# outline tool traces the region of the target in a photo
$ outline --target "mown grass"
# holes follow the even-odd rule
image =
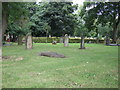
[[[100,44],[86,44],[87,49],[83,50],[77,49],[79,48],[79,44],[70,44],[69,47],[63,47],[63,44],[60,44],[54,45],[42,43],[43,44],[34,44],[34,48],[31,50],[25,50],[24,48],[24,44],[23,46],[19,46],[15,45],[11,46],[3,47],[3,56],[12,56],[16,58],[11,58],[7,60],[3,60],[2,65],[2,71],[3,69],[2,78],[2,87],[5,88],[117,88],[118,86],[118,47],[114,46],[107,46]],[[66,58],[57,58],[38,56],[39,55],[37,54],[43,51],[50,51],[57,52],[61,54],[63,54],[68,57]],[[23,60],[17,60],[17,61],[14,59],[19,57],[23,57]]]

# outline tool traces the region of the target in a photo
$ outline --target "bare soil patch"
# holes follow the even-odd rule
[[[41,56],[51,57],[60,58],[64,58],[67,57],[61,54],[59,54],[55,52],[42,52],[38,55]]]
[[[18,57],[14,56],[2,56],[2,60],[11,60],[18,61],[23,60],[23,57],[22,56]]]

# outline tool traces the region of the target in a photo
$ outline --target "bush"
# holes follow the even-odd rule
[[[47,43],[52,43],[53,41],[57,41],[58,44],[60,41],[60,37],[46,37],[48,38],[44,37],[33,37],[33,42],[36,43],[46,43],[46,39],[47,39]],[[80,43],[80,40],[82,39],[78,38],[69,38],[69,43]],[[96,43],[96,39],[85,39],[85,43]],[[99,40],[100,43],[104,43],[104,40]]]
[[[46,37],[48,38],[44,37],[33,37],[33,42],[36,43],[47,43],[45,42],[50,43],[54,42],[52,41],[57,41],[57,44],[59,42],[59,38],[55,37],[50,37],[52,38]]]

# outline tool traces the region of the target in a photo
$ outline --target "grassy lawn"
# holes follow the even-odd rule
[[[2,87],[5,88],[61,88],[59,87],[66,88],[114,88],[118,88],[118,47],[114,46],[107,46],[100,44],[86,44],[87,49],[86,50],[82,50],[78,49],[79,47],[79,43],[77,44],[72,44],[71,43],[69,47],[63,47],[63,44],[51,45],[53,44],[34,44],[34,49],[30,50],[26,50],[24,49],[24,45],[22,46],[18,46],[16,45],[3,47],[3,56],[10,56],[10,58],[2,61],[2,68],[3,72],[2,79],[3,84]],[[38,52],[39,53],[43,51],[50,51],[57,52],[61,54],[63,54],[68,57],[66,58],[54,58],[50,57],[38,56]],[[19,60],[21,58],[24,60]]]

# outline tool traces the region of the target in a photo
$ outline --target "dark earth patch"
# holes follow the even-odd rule
[[[41,56],[51,57],[60,58],[64,58],[67,57],[61,54],[59,54],[55,52],[42,52],[38,55]]]
[[[23,60],[23,57],[19,56],[20,57],[12,56],[2,56],[2,60],[11,60],[18,61]]]
[[[2,56],[2,58],[3,60],[12,58],[9,56]]]

